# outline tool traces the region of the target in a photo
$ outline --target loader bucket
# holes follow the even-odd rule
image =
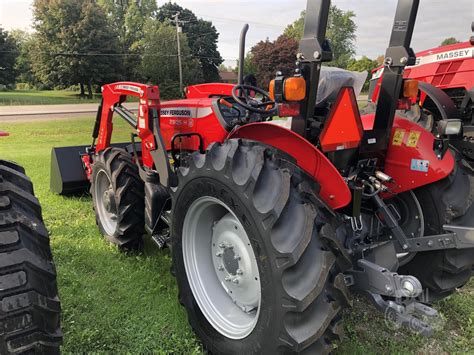
[[[81,158],[82,155],[86,154],[86,148],[90,148],[90,145],[83,145],[85,146],[52,147],[51,158],[50,185],[50,190],[55,193],[62,195],[74,195],[88,192],[89,184]],[[124,149],[131,154],[134,150],[129,142],[119,143],[110,144],[110,147]],[[139,155],[141,152],[141,144],[136,142],[135,150]]]
[[[89,184],[86,174],[84,170],[81,158],[81,154],[85,154],[86,148],[90,146],[76,146],[52,148],[51,157],[50,188],[52,192],[62,195],[79,194],[87,192]]]

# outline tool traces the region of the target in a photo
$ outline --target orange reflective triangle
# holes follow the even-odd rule
[[[363,135],[363,129],[356,98],[352,87],[343,87],[339,93],[336,102],[332,107],[329,117],[326,122],[320,137],[320,143],[323,151],[326,152],[346,149],[357,148],[359,145]]]

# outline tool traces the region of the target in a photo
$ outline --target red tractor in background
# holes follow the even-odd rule
[[[21,354],[25,353],[44,354],[58,354],[62,338],[60,327],[60,305],[56,280],[56,271],[51,254],[49,236],[43,221],[41,207],[38,200],[35,196],[31,180],[26,176],[24,168],[13,162],[0,159],[0,354]],[[0,138],[8,136],[8,133],[0,131]]]
[[[247,25],[241,34],[239,85],[209,84],[187,87],[185,99],[161,103],[158,86],[126,82],[105,85],[90,146],[52,148],[51,189],[60,194],[79,193],[90,186],[98,227],[106,239],[124,249],[140,248],[145,230],[160,247],[171,246],[174,272],[179,286],[179,301],[187,311],[189,323],[210,353],[327,353],[342,335],[341,310],[352,303],[352,292],[361,292],[391,318],[427,336],[434,332],[430,323],[438,313],[428,305],[432,300],[447,296],[470,280],[474,259],[474,212],[470,177],[460,155],[448,148],[452,121],[436,136],[409,120],[396,116],[396,108],[419,95],[416,81],[402,79],[405,66],[415,64],[416,57],[410,46],[419,0],[399,0],[386,60],[386,66],[375,114],[360,116],[353,87],[341,85],[331,99],[316,103],[321,64],[332,59],[331,46],[325,38],[330,0],[308,0],[304,29],[293,77],[277,74],[268,91],[244,83],[243,63]],[[134,130],[129,143],[111,144],[114,114],[128,122]],[[123,104],[129,96],[139,97],[138,116],[133,115]],[[272,123],[274,116],[292,116],[291,130]]]
[[[437,132],[439,122],[443,125],[446,119],[458,119],[462,122],[463,128],[459,135],[451,135],[451,143],[473,166],[474,160],[474,36],[466,42],[443,46],[423,51],[416,54],[417,60],[415,64],[406,68],[403,78],[419,80],[420,93],[411,105],[400,109],[399,114],[419,124],[430,131]],[[369,89],[369,105],[365,111],[374,111],[378,96],[385,67],[381,66],[373,71]],[[471,28],[474,32],[474,22]]]

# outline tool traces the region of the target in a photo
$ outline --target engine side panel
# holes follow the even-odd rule
[[[442,159],[438,159],[433,149],[435,137],[430,133],[415,123],[400,117],[395,117],[394,124],[391,135],[385,165],[384,172],[393,177],[395,183],[391,188],[392,192],[396,194],[407,191],[436,182],[445,178],[454,170],[454,158],[449,150]],[[371,130],[374,122],[374,115],[370,114],[362,117],[363,126],[365,130]]]
[[[213,101],[216,99],[187,99],[185,100],[180,100],[163,102],[161,106],[160,117],[160,130],[167,150],[171,150],[171,141],[176,134],[191,133],[197,133],[203,138],[205,150],[210,143],[217,142],[222,142],[227,135],[227,132],[219,120],[214,110]],[[194,151],[199,149],[199,138],[195,136],[188,138],[183,138],[175,141],[177,149]]]
[[[230,134],[228,138],[240,138],[258,141],[276,148],[286,153],[295,159],[298,166],[314,178],[320,184],[320,195],[324,202],[334,209],[342,208],[348,205],[351,200],[351,193],[345,181],[334,166],[325,156],[325,155],[310,143],[299,135],[285,128],[269,123],[253,123],[241,127]]]

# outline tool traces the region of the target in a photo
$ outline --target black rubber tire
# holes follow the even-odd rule
[[[275,149],[256,142],[232,139],[222,144],[214,143],[205,154],[193,153],[186,168],[180,168],[178,188],[173,193],[172,228],[172,246],[173,264],[179,288],[179,300],[187,311],[189,323],[208,351],[215,354],[328,353],[332,348],[331,343],[342,336],[343,330],[340,312],[345,305],[346,288],[336,262],[336,254],[327,247],[321,235],[335,231],[327,215],[327,208],[318,200],[316,184],[285,155]],[[253,331],[245,339],[233,340],[224,336],[213,328],[201,311],[195,300],[189,285],[183,260],[182,239],[183,222],[189,207],[196,199],[205,196],[215,197],[231,208],[241,222],[250,238],[260,273],[262,298],[259,318]]]
[[[60,306],[56,278],[56,271],[51,254],[49,237],[42,218],[41,208],[38,200],[34,195],[33,186],[30,180],[24,173],[23,168],[11,162],[0,161],[0,354],[36,353],[41,354],[53,354],[58,353],[62,338],[60,327]]]
[[[144,184],[139,175],[138,168],[131,155],[123,149],[115,148],[108,148],[95,155],[94,162],[92,167],[91,186],[90,190],[93,200],[93,204],[96,217],[96,222],[102,235],[111,243],[118,246],[123,251],[140,249],[143,245],[144,223]],[[98,172],[104,170],[111,182],[117,208],[117,226],[114,233],[108,234],[104,228],[101,219],[97,210],[97,198],[94,192],[95,182]]]
[[[456,158],[455,169],[447,178],[416,190],[415,193],[421,205],[425,222],[425,235],[434,235],[443,233],[443,224],[456,224],[465,225],[474,223],[474,188],[472,176],[463,165],[459,154],[455,154]],[[443,298],[453,293],[455,289],[461,287],[469,281],[474,263],[474,249],[468,249],[460,250],[453,249],[449,250],[418,253],[412,261],[400,268],[399,273],[415,275],[428,290],[427,302]]]

